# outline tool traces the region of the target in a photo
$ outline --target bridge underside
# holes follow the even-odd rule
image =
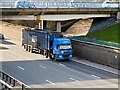
[[[62,21],[76,19],[82,19],[89,18],[102,17],[110,17],[110,14],[63,14],[61,15],[41,15],[37,16],[31,15],[23,15],[17,16],[19,15],[13,16],[2,16],[1,20],[41,20],[54,21]]]
[[[119,10],[120,12],[120,8],[0,8],[2,9],[1,12],[2,10],[2,15],[31,15],[46,14],[116,14]]]

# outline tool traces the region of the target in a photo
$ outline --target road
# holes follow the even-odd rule
[[[27,52],[19,45],[15,42],[11,41],[10,39],[6,39],[4,42],[3,40],[1,45],[0,43],[1,63],[0,61],[1,68],[2,70],[12,76],[28,85],[33,88],[74,88],[118,88],[118,75],[102,70],[98,68],[92,67],[75,61],[76,60],[61,62],[60,61],[56,62],[52,60],[47,59],[43,56],[36,53],[31,53]]]

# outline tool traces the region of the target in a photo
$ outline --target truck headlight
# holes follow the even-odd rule
[[[62,55],[59,55],[60,58],[62,58]]]
[[[64,54],[64,51],[61,51],[61,54]]]
[[[72,55],[69,56],[72,57]]]

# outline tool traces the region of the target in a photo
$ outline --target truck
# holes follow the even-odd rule
[[[25,0],[17,0],[15,3],[15,8],[36,8],[36,7],[34,2],[32,2]]]
[[[55,31],[51,30],[46,30],[30,29],[22,29],[22,45],[26,51],[33,52],[37,52],[45,56],[47,57],[45,58],[49,58],[52,59],[56,61],[57,60],[68,60],[72,59],[72,47],[70,39],[64,38],[63,37],[60,32]]]

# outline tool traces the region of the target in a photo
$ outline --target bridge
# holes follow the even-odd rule
[[[39,20],[41,24],[40,27],[44,28],[43,27],[43,20],[55,21],[59,21],[58,22],[57,26],[59,27],[59,31],[61,30],[60,27],[61,27],[60,22],[61,21],[76,19],[92,18],[99,17],[110,17],[112,15],[117,15],[119,20],[120,17],[119,16],[120,7],[120,3],[118,2],[109,2],[105,3],[101,2],[27,2],[16,4],[16,2],[0,2],[0,6],[2,14],[1,20],[17,20],[15,19],[24,20]],[[11,15],[13,16],[10,16]],[[29,15],[31,16],[28,16]]]
[[[79,14],[83,13],[81,14],[86,13],[105,13],[103,14],[108,13],[117,13],[115,12],[120,11],[120,5],[118,1],[118,3],[116,2],[102,3],[104,2],[30,2],[26,3],[16,4],[16,2],[0,2],[0,8],[2,9],[2,13],[4,14],[9,12],[11,14],[26,13],[27,15],[30,14],[34,14],[45,13],[43,14],[47,13],[45,14],[50,13],[60,13],[58,14],[63,13],[63,14],[66,13],[76,13],[78,14],[81,13]]]

